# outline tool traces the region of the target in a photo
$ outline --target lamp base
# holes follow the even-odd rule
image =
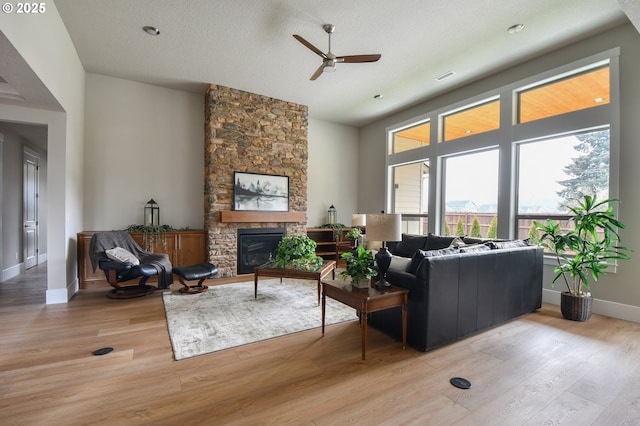
[[[380,291],[387,290],[391,287],[391,283],[387,282],[384,276],[382,276],[379,281],[377,281],[374,285],[375,288]]]

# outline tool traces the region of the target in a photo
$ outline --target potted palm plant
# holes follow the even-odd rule
[[[540,237],[541,245],[555,254],[557,262],[552,286],[562,278],[568,290],[561,293],[561,312],[565,318],[578,321],[587,321],[591,316],[593,298],[590,293],[590,280],[597,281],[601,275],[606,273],[611,261],[631,259],[627,254],[631,249],[617,244],[621,241],[617,230],[625,229],[625,225],[615,218],[612,204],[619,201],[611,198],[598,202],[595,196],[585,195],[574,204],[566,206],[572,215],[569,221],[568,230],[564,231],[549,218],[546,223],[534,222],[536,228],[544,234]]]
[[[370,278],[377,273],[373,268],[374,260],[370,250],[365,249],[361,244],[357,249],[351,252],[345,252],[340,257],[346,261],[346,269],[338,275],[343,278],[351,277],[351,285],[357,288],[366,288],[370,287]]]

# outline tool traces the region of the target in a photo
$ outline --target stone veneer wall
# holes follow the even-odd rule
[[[237,276],[237,228],[261,228],[284,227],[288,235],[306,233],[306,223],[261,222],[257,223],[220,223],[220,211],[233,209],[233,171],[265,174],[284,175],[289,177],[290,211],[307,212],[307,176],[308,154],[307,136],[308,128],[308,107],[230,88],[211,84],[208,90],[205,99],[205,227],[208,231],[208,259],[219,267],[218,278]]]

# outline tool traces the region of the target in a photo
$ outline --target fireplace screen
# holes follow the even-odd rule
[[[285,228],[253,228],[249,229],[238,229],[237,240],[237,274],[248,274],[253,273],[255,268],[265,264],[269,261],[270,256],[275,257],[278,244],[284,236],[285,232]]]

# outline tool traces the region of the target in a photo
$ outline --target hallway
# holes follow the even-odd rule
[[[0,283],[0,306],[46,304],[47,276],[47,263],[45,262],[29,269],[22,274]]]

